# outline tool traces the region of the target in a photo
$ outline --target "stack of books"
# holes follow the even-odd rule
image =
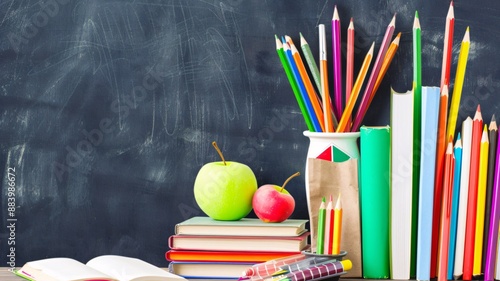
[[[247,268],[253,265],[275,259],[297,254],[309,248],[308,238],[310,234],[306,227],[307,220],[289,219],[280,223],[265,223],[255,218],[246,218],[236,221],[219,221],[206,217],[197,216],[179,223],[175,227],[175,233],[168,239],[170,249],[166,252],[165,257],[169,262],[169,272],[188,278],[217,278],[238,279]]]

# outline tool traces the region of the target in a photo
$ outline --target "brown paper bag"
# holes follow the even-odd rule
[[[358,159],[351,159],[341,163],[327,161],[319,159],[307,158],[308,180],[308,207],[311,230],[311,250],[316,252],[316,237],[318,210],[323,197],[328,197],[332,194],[336,199],[341,192],[343,213],[341,239],[341,251],[346,251],[348,255],[344,258],[351,260],[353,265],[351,269],[344,277],[362,277],[361,240],[360,212],[359,205],[358,170]]]

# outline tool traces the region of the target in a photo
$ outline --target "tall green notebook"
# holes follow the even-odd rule
[[[389,246],[390,220],[390,135],[390,126],[378,127],[372,127],[362,126],[360,132],[360,195],[362,246],[362,255],[363,277],[367,278],[380,279],[389,278],[390,272],[390,250]]]

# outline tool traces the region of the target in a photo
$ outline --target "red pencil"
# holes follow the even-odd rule
[[[462,280],[472,280],[474,257],[475,233],[476,216],[478,184],[479,174],[480,147],[483,128],[483,121],[479,104],[474,117],[472,135],[470,168],[468,192],[468,199],[466,220],[465,239],[464,251],[463,274]]]
[[[441,90],[445,84],[446,85],[449,86],[451,62],[452,49],[453,45],[454,23],[455,21],[454,14],[453,1],[451,1],[446,20],[444,41],[443,54],[442,70],[441,79]]]
[[[450,236],[451,205],[453,186],[455,159],[453,153],[453,140],[451,136],[445,154],[444,167],[443,190],[441,216],[441,221],[439,235],[438,264],[437,266],[438,270],[438,281],[446,281],[447,279],[448,259]]]

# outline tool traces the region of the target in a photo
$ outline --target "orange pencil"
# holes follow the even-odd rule
[[[354,80],[353,82],[354,76],[354,37],[355,31],[354,27],[353,18],[351,18],[350,23],[348,27],[347,34],[347,42],[346,77],[346,98],[345,96],[346,104],[349,99],[352,91]],[[349,131],[350,129],[350,123],[352,122],[352,118],[350,116],[346,130]]]
[[[340,252],[341,237],[342,229],[342,219],[343,213],[341,199],[341,195],[339,194],[334,210],[334,226],[333,239],[332,254],[339,254]]]
[[[352,89],[352,91],[343,113],[337,128],[337,132],[345,132],[347,128],[351,128],[349,123],[351,119],[351,115],[355,104],[359,95],[361,87],[363,83],[369,68],[373,56],[374,46],[373,42],[370,49],[366,55],[359,73],[355,83]]]
[[[452,198],[453,184],[455,160],[453,153],[453,140],[451,136],[446,150],[444,164],[442,209],[441,210],[441,222],[439,236],[438,263],[437,267],[438,269],[438,281],[447,281],[448,256],[450,244],[450,234],[451,212]]]
[[[334,217],[334,211],[333,206],[332,197],[330,194],[330,198],[326,208],[325,224],[324,245],[324,249],[323,253],[325,254],[332,255],[333,239]]]
[[[475,232],[476,218],[478,182],[479,171],[480,149],[483,127],[483,121],[479,104],[474,117],[473,124],[471,152],[470,169],[468,191],[468,197],[465,234],[464,256],[463,267],[463,280],[472,280],[473,271],[475,236]]]
[[[324,133],[325,129],[325,126],[323,118],[323,112],[319,101],[318,96],[310,79],[302,59],[297,49],[292,40],[289,36],[285,36],[287,43],[289,43],[292,53],[292,55],[299,71],[301,77],[303,81],[306,88],[307,93],[310,99],[315,113],[318,119],[321,128]]]
[[[323,103],[324,121],[325,128],[324,132],[334,132],[334,115],[332,111],[332,105],[329,92],[328,81],[327,53],[326,52],[326,37],[325,28],[324,24],[318,24],[319,36],[319,50],[320,70],[321,90],[321,94],[323,99]]]
[[[373,90],[374,94],[377,91],[392,61],[399,46],[401,34],[401,32],[399,32],[397,36],[395,38],[391,43],[387,51],[381,66],[380,71],[377,77]],[[374,95],[372,95],[369,100],[369,105],[372,102]]]
[[[433,219],[432,224],[431,260],[431,264],[436,264],[438,256],[438,239],[440,236],[440,216],[442,219],[441,212],[441,205],[443,198],[443,191],[445,188],[443,185],[443,175],[446,145],[446,127],[448,107],[448,99],[449,95],[448,90],[448,86],[444,85],[441,92],[439,113],[436,155],[434,187]],[[438,266],[438,272],[440,269]]]

